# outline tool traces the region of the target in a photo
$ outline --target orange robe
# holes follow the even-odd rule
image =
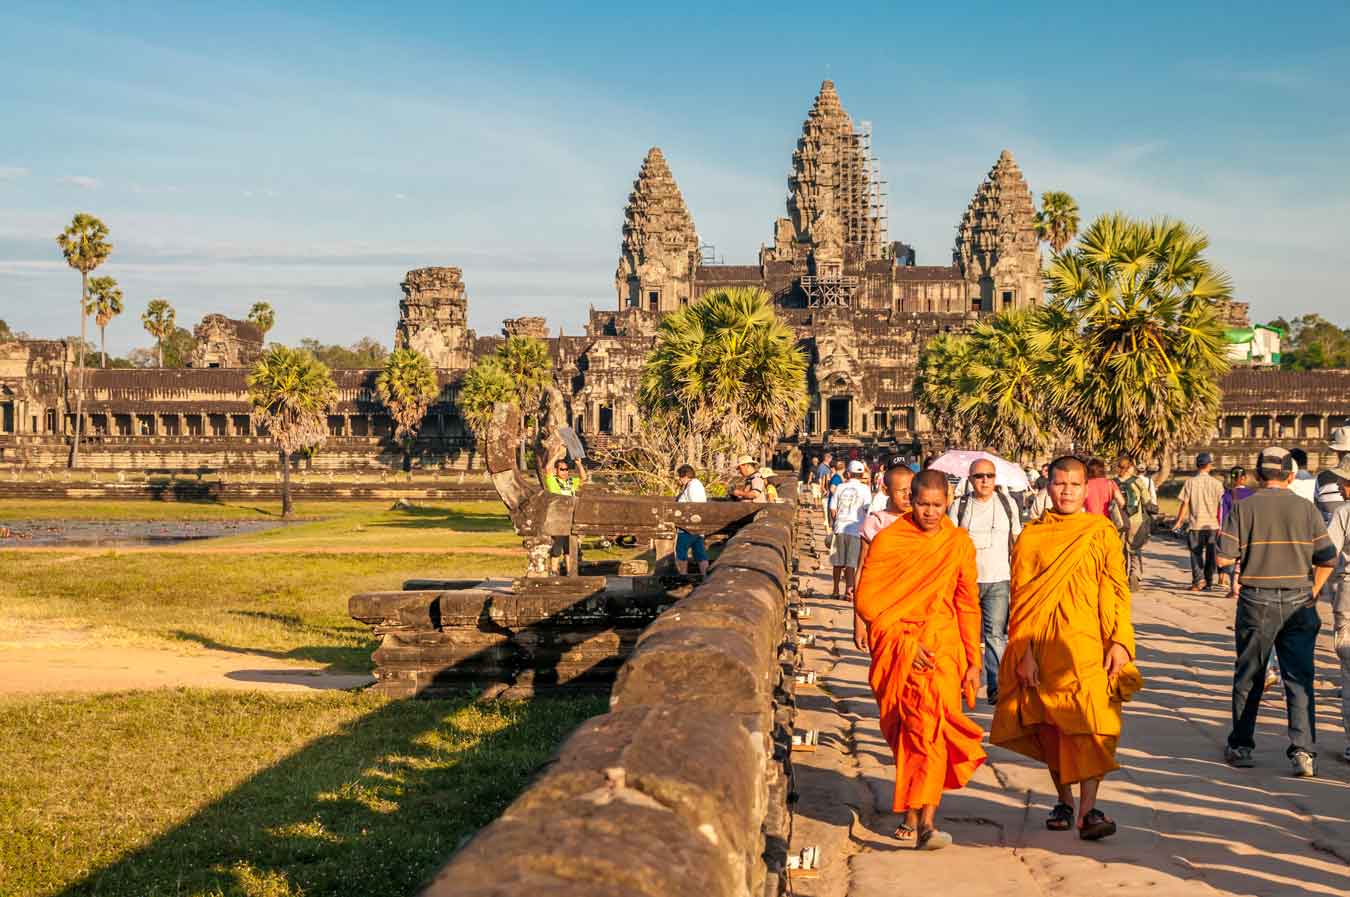
[[[938,803],[944,790],[963,787],[986,757],[981,745],[983,731],[962,712],[961,681],[969,665],[980,663],[980,614],[974,546],[968,534],[944,517],[937,532],[925,533],[908,513],[878,533],[873,540],[855,592],[855,607],[867,626],[871,654],[870,683],[880,711],[881,729],[895,757],[897,776],[893,805],[896,812]],[[935,654],[935,670],[917,672],[912,665],[920,644]]]
[[[1088,513],[1061,515],[1049,510],[1039,521],[1028,523],[1016,543],[1012,557],[1008,644],[999,672],[999,695],[990,742],[1046,763],[1064,785],[1095,778],[1116,769],[1115,752],[1122,725],[1121,705],[1143,684],[1132,661],[1116,678],[1108,680],[1103,661],[1112,641],[1121,643],[1133,658],[1136,651],[1121,539],[1106,516]],[[1027,650],[1033,651],[1039,667],[1039,688],[1023,687],[1015,670]]]

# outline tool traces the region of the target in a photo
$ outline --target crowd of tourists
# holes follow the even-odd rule
[[[1065,456],[1027,474],[1028,488],[1015,491],[1000,485],[1002,458],[978,458],[960,478],[933,462],[894,457],[877,472],[859,459],[844,461],[825,456],[813,461],[809,486],[828,522],[834,595],[853,603],[855,645],[871,654],[870,680],[885,737],[897,761],[893,808],[905,818],[894,835],[920,849],[938,849],[952,842],[935,824],[943,791],[964,786],[985,758],[982,729],[964,711],[974,708],[980,684],[994,713],[988,741],[1044,763],[1059,797],[1044,825],[1092,841],[1115,834],[1116,823],[1097,802],[1100,782],[1116,765],[1123,707],[1144,684],[1137,669],[1130,593],[1142,576],[1142,550],[1159,515],[1157,489],[1129,457],[1117,459],[1112,476],[1102,461]],[[1253,471],[1234,467],[1226,484],[1214,474],[1209,452],[1196,457],[1197,473],[1183,483],[1172,531],[1185,534],[1195,593],[1220,585],[1234,601],[1235,654],[1230,728],[1223,757],[1233,767],[1254,766],[1256,720],[1264,690],[1276,682],[1284,685],[1289,739],[1286,755],[1294,776],[1317,775],[1313,673],[1320,593],[1330,600],[1342,677],[1342,706],[1347,740],[1350,736],[1350,441],[1349,429],[1332,434],[1338,464],[1311,477],[1299,452],[1271,446],[1260,453]]]

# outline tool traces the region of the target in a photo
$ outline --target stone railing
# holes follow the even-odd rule
[[[787,797],[789,789],[795,629],[788,612],[793,586],[795,505],[767,507],[732,537],[704,582],[644,630],[614,683],[610,712],[582,724],[531,786],[493,823],[476,835],[437,875],[422,897],[480,897],[509,893],[540,895],[698,895],[704,897],[773,897],[784,892],[788,828]]]

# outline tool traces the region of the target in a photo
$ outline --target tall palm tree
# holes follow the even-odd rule
[[[78,352],[78,378],[76,394],[75,432],[69,462],[72,468],[78,465],[78,455],[83,423],[82,409],[84,393],[84,353],[87,337],[87,308],[89,292],[89,274],[103,263],[111,253],[112,245],[108,240],[109,231],[105,224],[95,216],[81,212],[75,214],[70,225],[57,236],[56,240],[68,265],[81,273],[82,285],[80,304],[80,342]]]
[[[1056,358],[1045,383],[1048,396],[1083,439],[1099,451],[1128,454],[1139,459],[1159,459],[1161,479],[1170,473],[1173,450],[1208,435],[1222,399],[1218,381],[1228,369],[1223,327],[1217,316],[1218,304],[1232,299],[1231,278],[1203,257],[1209,241],[1201,231],[1175,220],[1139,221],[1116,212],[1096,219],[1080,238],[1076,249],[1056,255],[1045,275],[1053,300],[1047,312],[1056,322],[1043,328],[1040,346]]]
[[[978,324],[969,335],[967,362],[956,379],[955,410],[968,427],[972,443],[1018,459],[1043,451],[1053,439],[1055,415],[1047,397],[1044,382],[1050,360],[1039,338],[1042,324],[1040,309],[1016,309],[997,315]]]
[[[106,326],[115,317],[123,312],[123,294],[115,279],[109,276],[91,278],[89,282],[89,292],[85,309],[85,315],[93,314],[100,332],[100,345],[101,367],[106,369]]]
[[[791,328],[775,314],[769,293],[759,288],[734,288],[709,292],[693,304],[663,318],[654,347],[645,362],[639,381],[638,404],[643,413],[659,423],[698,435],[706,446],[721,444],[728,453],[763,453],[775,439],[798,428],[805,414],[807,399],[805,375],[807,360]]]
[[[166,299],[152,299],[148,304],[146,311],[142,314],[141,319],[144,328],[156,340],[158,365],[161,369],[164,365],[163,342],[174,333],[176,324],[176,312]]]
[[[400,348],[393,351],[388,357],[383,369],[376,378],[376,393],[388,409],[396,425],[395,437],[404,447],[403,470],[411,470],[411,452],[413,440],[425,417],[427,410],[440,393],[440,387],[435,370],[426,356],[410,348]]]
[[[275,323],[275,313],[270,303],[262,300],[253,304],[248,313],[246,320],[258,327],[263,337],[272,329]]]
[[[1080,213],[1077,203],[1070,194],[1060,191],[1046,191],[1041,196],[1041,210],[1036,214],[1035,225],[1038,234],[1042,240],[1048,243],[1055,254],[1060,254],[1072,240],[1076,234],[1080,225]]]
[[[515,403],[519,401],[516,383],[494,355],[480,358],[464,375],[458,387],[457,405],[467,424],[481,438],[485,436],[492,419],[494,406],[499,402]]]
[[[282,474],[282,517],[289,517],[293,510],[290,492],[290,459],[295,452],[314,449],[321,445],[328,435],[327,415],[336,402],[337,391],[330,369],[305,351],[275,345],[255,363],[247,378],[252,418],[260,428],[265,428],[277,446]]]
[[[512,379],[515,385],[519,407],[527,413],[536,407],[546,385],[552,382],[552,363],[547,344],[537,338],[517,335],[508,337],[497,349],[496,358],[501,367]]]
[[[919,409],[930,419],[935,431],[943,434],[948,442],[962,445],[970,443],[968,416],[960,410],[963,383],[971,363],[971,344],[965,334],[944,333],[933,338],[920,353],[913,389]]]

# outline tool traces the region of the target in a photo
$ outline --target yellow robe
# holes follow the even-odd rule
[[[1121,705],[1143,684],[1132,661],[1119,675],[1108,681],[1103,660],[1112,642],[1119,642],[1134,659],[1135,644],[1121,540],[1106,516],[1087,513],[1063,515],[1051,511],[1026,526],[1013,549],[1008,644],[999,672],[999,697],[991,732],[992,743],[1044,762],[1063,784],[1076,783],[1118,769],[1114,756],[1122,725]],[[1039,667],[1039,688],[1023,687],[1016,670],[1027,649],[1033,652]]]
[[[871,661],[869,680],[879,707],[881,728],[895,758],[897,775],[892,808],[897,812],[938,804],[945,789],[962,788],[985,759],[981,728],[962,713],[961,679],[971,664],[979,665],[980,611],[976,581],[975,549],[967,533],[944,517],[937,532],[925,533],[907,513],[879,532],[873,540],[855,592],[855,607],[868,626]],[[914,670],[913,662],[920,644],[935,655],[935,668],[924,672]]]

